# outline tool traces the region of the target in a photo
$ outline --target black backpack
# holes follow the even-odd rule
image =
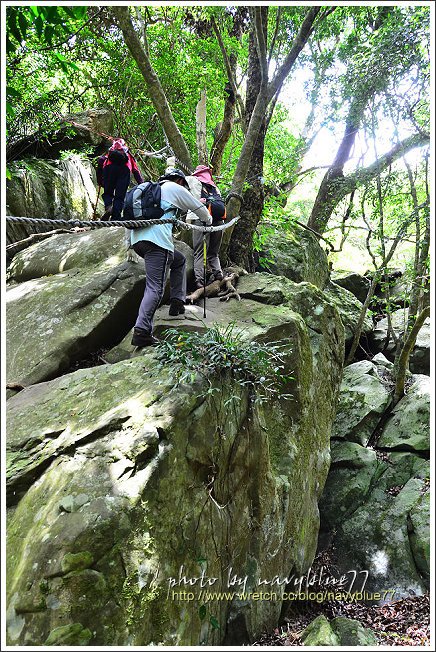
[[[165,211],[161,207],[161,186],[158,182],[146,181],[129,190],[126,195],[124,209],[122,214],[121,221],[140,220],[149,220],[161,218]]]
[[[208,184],[202,183],[202,188],[201,197],[206,199],[206,205],[211,215],[213,220],[226,220],[226,210],[225,203],[221,196],[217,190],[214,186]]]
[[[120,150],[109,150],[108,154],[108,158],[111,163],[118,166],[121,166],[126,164],[128,160],[128,157],[126,153]]]
[[[108,160],[113,164],[118,166],[125,165],[128,160],[128,149],[126,145],[122,139],[115,139],[112,145],[108,151]]]

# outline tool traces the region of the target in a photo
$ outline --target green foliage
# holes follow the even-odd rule
[[[289,111],[283,104],[278,104],[275,109],[274,114],[265,138],[265,150],[264,173],[268,183],[274,183],[278,184],[295,182],[297,173],[305,147],[305,143],[300,134],[299,128],[293,121]]]
[[[59,157],[61,161],[67,160],[73,156],[78,157],[84,161],[89,160],[93,153],[93,147],[86,147],[81,150],[70,149],[66,150],[60,150]]]
[[[55,38],[61,38],[68,34],[72,20],[82,19],[86,17],[87,10],[85,6],[66,7],[54,5],[50,6],[9,6],[6,11],[6,50],[8,54],[15,53],[25,47],[26,41],[36,35],[40,40],[44,41],[47,45],[52,46]]]
[[[74,59],[73,46],[76,40],[76,33],[82,29],[86,22],[88,9],[84,6],[78,7],[50,6],[13,6],[6,9],[7,42],[7,86],[6,91],[8,138],[13,140],[35,133],[42,135],[54,130],[59,126],[59,118],[62,112],[74,110],[77,106],[77,88],[74,81],[81,70]]]
[[[173,329],[165,330],[165,339],[161,340],[157,348],[157,354],[160,364],[168,370],[174,381],[181,384],[195,382],[198,375],[211,381],[223,377],[231,378],[249,389],[253,400],[261,401],[277,397],[287,398],[287,395],[281,393],[282,388],[292,378],[283,373],[284,366],[283,355],[284,344],[245,342],[242,333],[237,331],[233,322],[225,327],[215,326],[207,330],[205,334],[183,332]],[[216,391],[210,383],[209,393]]]
[[[424,6],[338,6],[325,18],[316,20],[313,35],[299,56],[293,72],[276,105],[266,133],[263,173],[266,189],[284,190],[283,196],[268,199],[254,238],[254,248],[260,251],[270,229],[285,231],[291,215],[306,223],[324,171],[311,177],[304,175],[306,155],[313,142],[317,148],[315,166],[332,162],[334,154],[314,139],[322,126],[335,134],[339,143],[351,103],[356,102],[356,111],[370,101],[373,105],[374,137],[382,136],[379,154],[406,132],[429,129],[429,8]],[[50,5],[46,6],[19,5],[6,7],[7,88],[5,101],[8,143],[33,134],[40,138],[59,129],[61,114],[97,107],[110,108],[115,114],[115,133],[125,136],[133,152],[162,149],[167,142],[143,78],[112,16],[110,6]],[[161,6],[153,4],[131,7],[131,17],[140,40],[149,48],[150,58],[165,91],[175,120],[196,163],[195,108],[203,87],[207,92],[207,137],[210,150],[215,130],[223,117],[227,73],[210,18],[216,20],[228,55],[237,56],[236,82],[241,96],[246,97],[250,17],[246,7],[198,6]],[[267,45],[271,48],[270,77],[285,58],[308,8],[301,6],[269,6]],[[385,237],[392,237],[400,217],[410,211],[410,196],[403,192],[404,176],[395,186],[398,175],[396,167],[385,175],[394,177],[389,184],[383,180],[386,206]],[[219,186],[224,195],[229,191],[243,144],[245,127],[237,116],[224,155]],[[376,233],[377,212],[374,187],[368,191],[367,213]],[[363,247],[363,234],[349,229],[350,224],[361,225],[353,212],[346,226],[358,249]],[[345,202],[331,221],[338,231]],[[368,129],[369,117],[367,108],[360,124]],[[424,185],[417,181],[418,199],[421,203]],[[162,168],[165,162],[154,159],[154,170]],[[386,129],[387,117],[395,122],[397,127]],[[355,153],[355,165],[366,165],[368,159],[357,162],[359,153]],[[259,176],[259,167],[254,177],[247,176],[247,185]],[[321,7],[320,16],[328,10]]]

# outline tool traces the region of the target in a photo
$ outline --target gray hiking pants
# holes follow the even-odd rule
[[[146,285],[143,298],[140,305],[135,327],[140,328],[151,334],[153,327],[153,317],[163,297],[168,273],[170,269],[170,299],[178,299],[184,302],[186,298],[186,260],[184,255],[175,248],[174,253],[148,241],[142,240],[131,246],[137,254],[144,258],[146,277]]]
[[[207,259],[207,264],[214,273],[222,273],[220,261],[218,256],[223,236],[223,230],[210,233],[206,233]],[[204,270],[203,251],[203,233],[193,229],[194,266],[194,271],[195,281],[197,285],[203,285]],[[194,224],[203,225],[202,221],[197,220]]]

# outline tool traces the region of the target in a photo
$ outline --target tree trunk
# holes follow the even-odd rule
[[[264,155],[264,146],[266,130],[266,123],[264,118],[255,141],[248,171],[248,188],[244,191],[242,204],[240,208],[240,214],[241,218],[234,228],[229,246],[228,257],[232,262],[244,268],[248,271],[254,271],[254,263],[252,251],[252,245],[254,232],[260,220],[264,203],[264,190],[262,182]],[[250,32],[247,89],[247,93],[245,109],[246,120],[250,121],[263,86],[261,64],[258,53],[254,31]],[[267,18],[267,7],[262,7],[263,26],[266,26]],[[264,35],[266,39],[266,29]]]
[[[396,145],[392,149],[366,168],[362,168],[351,174],[344,176],[340,173],[330,177],[330,169],[325,176],[319,190],[308,225],[319,233],[324,233],[331,216],[338,203],[361,185],[366,185],[381,172],[386,169],[405,153],[417,147],[429,144],[429,135],[421,132],[408,137]],[[325,198],[325,205],[318,199],[322,194]]]
[[[359,343],[362,332],[362,330],[366,315],[377,285],[380,279],[380,273],[378,269],[373,278],[364,303],[362,306],[358,321],[349,353],[345,362],[345,366],[346,366],[352,363]]]
[[[214,141],[211,149],[210,164],[213,170],[215,176],[219,176],[221,172],[222,162],[224,150],[231,135],[235,117],[236,98],[229,81],[225,88],[226,95],[223,120],[221,124],[216,127]],[[232,73],[234,74],[236,67],[237,59],[235,55],[231,54],[229,58]]]
[[[320,233],[324,233],[325,229],[333,211],[338,202],[336,198],[337,192],[337,180],[344,178],[343,171],[344,165],[348,160],[357,135],[366,105],[366,101],[364,101],[360,98],[355,98],[351,104],[347,119],[344,135],[333,162],[323,178],[314,203],[308,225]]]
[[[403,160],[407,170],[415,216],[415,248],[414,265],[412,283],[410,294],[408,316],[407,332],[411,331],[417,315],[422,296],[422,288],[427,269],[427,261],[429,252],[430,238],[430,215],[426,206],[424,206],[425,216],[426,221],[425,226],[424,237],[421,237],[421,215],[415,182],[411,168],[406,159]]]
[[[404,395],[406,374],[408,367],[410,354],[415,345],[417,336],[426,319],[430,316],[430,307],[428,307],[423,309],[416,319],[413,327],[404,343],[395,369],[396,373],[396,384],[392,408],[394,407]]]
[[[163,88],[157,75],[152,65],[146,47],[145,49],[136,33],[130,18],[129,8],[125,6],[112,6],[111,11],[118,23],[123,33],[124,39],[127,46],[138,66],[145,80],[150,97],[170,145],[179,161],[189,168],[193,168],[190,154],[182,135],[178,128],[173,116]]]
[[[297,35],[288,54],[269,84],[264,75],[262,81],[261,88],[257,96],[256,103],[248,125],[245,138],[234,176],[231,189],[232,197],[228,203],[227,212],[230,218],[236,217],[240,209],[243,185],[249,169],[253,152],[264,122],[266,111],[270,102],[279,93],[284,82],[291,71],[299,55],[307,42],[313,29],[313,25],[321,7],[310,7],[306,13]],[[261,12],[268,8],[255,6],[254,12]],[[261,68],[265,68],[266,61],[261,61]]]
[[[204,88],[201,92],[201,96],[196,108],[196,139],[198,158],[198,163],[202,165],[208,165],[208,155],[206,137],[206,91]]]
[[[240,210],[240,214],[241,218],[234,228],[230,242],[228,257],[230,261],[252,273],[255,268],[253,256],[253,236],[261,218],[264,204],[264,188],[262,182],[265,133],[265,127],[263,126],[256,143],[253,153],[249,171],[250,184],[243,194],[243,201]]]

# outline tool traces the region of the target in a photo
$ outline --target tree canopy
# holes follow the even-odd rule
[[[165,156],[173,153],[187,170],[206,159],[213,166],[223,193],[228,197],[228,215],[242,214],[227,246],[228,259],[254,269],[253,250],[266,228],[284,229],[296,219],[332,241],[334,250],[363,235],[379,234],[382,216],[386,222],[381,238],[393,238],[417,195],[416,216],[403,235],[415,242],[426,230],[426,165],[429,139],[429,6],[208,6],[120,6],[8,6],[6,11],[7,43],[7,139],[10,144],[31,133],[40,138],[58,129],[63,115],[99,106],[113,110],[117,135],[124,136],[133,151],[141,152],[146,174],[161,173]],[[202,97],[205,110],[205,151],[199,151],[198,103]],[[360,237],[358,246],[366,250],[365,238]],[[159,151],[164,159],[150,155]]]

